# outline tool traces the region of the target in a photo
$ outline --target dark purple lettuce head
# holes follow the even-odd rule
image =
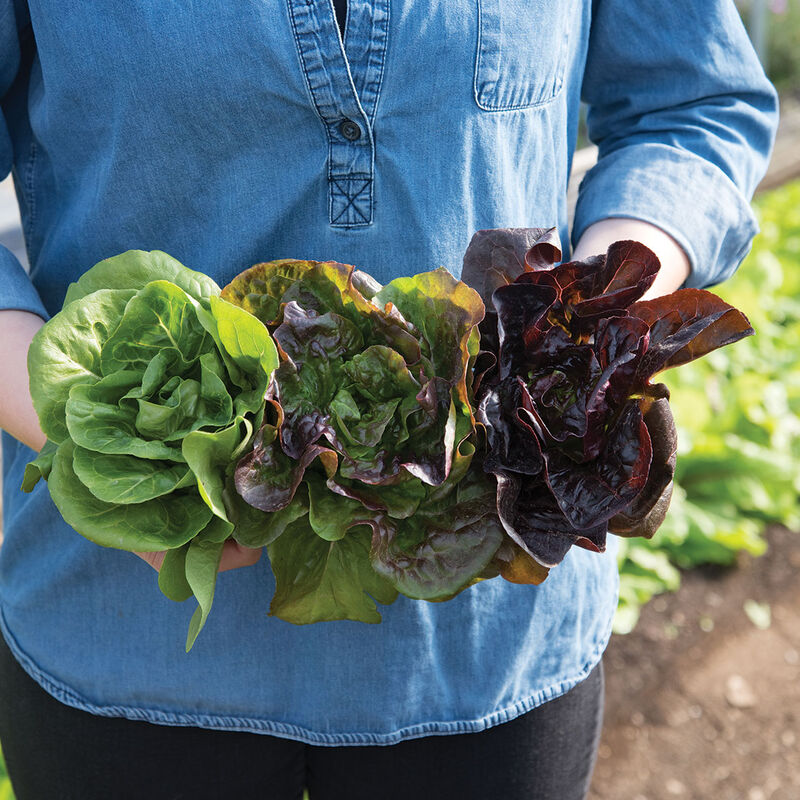
[[[352,267],[338,263],[284,260],[255,266],[237,277],[223,292],[224,298],[249,310],[265,323],[277,344],[281,361],[267,392],[268,414],[252,450],[242,457],[235,472],[236,489],[246,502],[263,511],[283,514],[307,498],[308,515],[270,544],[270,555],[279,586],[272,612],[296,622],[344,618],[376,621],[374,605],[365,609],[363,593],[388,603],[398,591],[412,597],[438,601],[461,590],[485,568],[499,546],[503,531],[495,517],[494,527],[479,522],[494,513],[495,482],[483,472],[476,488],[467,483],[456,491],[475,452],[475,420],[468,383],[479,345],[478,325],[485,310],[478,294],[443,269],[397,279],[382,287]],[[321,565],[330,563],[335,550],[361,571],[334,580]],[[356,583],[364,588],[345,609],[338,605]],[[306,580],[319,565],[318,584]]]
[[[641,301],[641,297],[652,284],[660,266],[655,254],[639,242],[623,241],[612,244],[604,256],[556,264],[561,255],[550,231],[539,234],[522,259],[523,269],[504,283],[492,255],[498,232],[478,232],[469,249],[483,257],[493,290],[482,329],[481,351],[476,362],[474,389],[478,405],[477,420],[487,431],[483,468],[498,477],[497,509],[508,537],[524,552],[546,568],[558,564],[573,544],[595,551],[604,551],[607,530],[629,536],[652,536],[664,518],[671,494],[677,442],[665,385],[649,382],[658,371],[687,362],[754,332],[743,315],[709,292],[686,288],[655,300]],[[502,238],[502,253],[512,252],[512,230]]]

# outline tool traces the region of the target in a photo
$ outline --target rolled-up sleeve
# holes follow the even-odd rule
[[[2,98],[2,115],[0,119],[0,179],[4,179],[11,171],[13,160],[13,148],[6,115],[8,111],[5,99],[16,78],[20,63],[20,49],[14,0],[0,0],[0,98]],[[6,248],[0,245],[0,309],[17,309],[32,312],[46,319],[48,315],[36,290],[17,258]]]
[[[581,183],[572,234],[574,244],[589,225],[608,217],[631,217],[649,222],[668,232],[686,251],[692,270],[686,286],[707,287],[728,278],[744,258],[758,229],[749,201],[767,166],[778,122],[777,93],[765,76],[732,0],[638,0],[595,0],[582,94],[588,108],[588,135],[599,147],[598,161]]]

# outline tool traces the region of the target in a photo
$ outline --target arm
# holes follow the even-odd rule
[[[666,4],[653,0],[594,0],[582,93],[588,108],[588,136],[599,145],[599,160],[581,184],[572,236],[578,257],[602,251],[612,239],[637,238],[655,250],[665,268],[648,296],[669,292],[683,282],[694,287],[710,286],[730,276],[746,254],[758,228],[748,202],[767,165],[777,123],[777,95],[761,69],[732,0],[679,0]]]
[[[28,386],[27,353],[31,340],[48,315],[39,295],[19,261],[8,249],[0,245],[0,342],[4,343],[0,362],[0,427],[34,450],[39,451],[46,440],[32,405]],[[28,19],[16,19],[20,7],[7,0],[0,0],[0,121],[0,179],[6,178],[13,166],[12,136],[7,123],[11,93],[21,64],[21,39],[32,37]]]
[[[609,245],[616,241],[631,239],[643,243],[655,253],[661,263],[661,268],[653,284],[642,299],[649,299],[670,293],[680,287],[690,275],[690,265],[688,257],[685,252],[675,240],[661,229],[650,223],[630,218],[607,218],[593,224],[583,232],[572,257],[576,260],[584,260],[590,256],[605,253]]]
[[[46,438],[40,427],[38,418],[32,404],[29,388],[26,358],[30,343],[35,333],[45,323],[41,317],[31,312],[12,309],[0,310],[0,339],[4,344],[5,355],[0,363],[0,427],[32,449],[38,452],[45,443]]]

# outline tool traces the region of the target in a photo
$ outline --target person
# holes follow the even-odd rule
[[[19,798],[299,798],[306,784],[312,798],[583,798],[588,790],[602,713],[602,661],[618,596],[614,545],[601,555],[574,548],[540,587],[485,580],[441,605],[398,598],[378,625],[334,621],[299,628],[266,615],[274,584],[267,558],[228,544],[212,616],[190,655],[182,644],[191,608],[165,600],[150,566],[126,552],[98,547],[72,532],[60,519],[42,481],[30,496],[19,492],[23,468],[44,442],[27,390],[26,351],[35,330],[60,308],[67,285],[95,262],[128,249],[162,249],[221,284],[256,262],[291,257],[352,263],[382,281],[444,265],[457,275],[472,232],[485,227],[557,227],[576,258],[604,252],[610,241],[638,238],[657,252],[663,267],[649,295],[716,284],[736,270],[758,228],[747,202],[766,167],[777,121],[777,99],[750,45],[732,0],[569,0],[350,1],[342,41],[331,1],[139,3],[0,0],[0,175],[13,171],[30,265],[29,277],[7,250],[0,251],[0,425],[4,430],[4,541],[0,555],[0,625],[5,643],[0,674],[0,736]],[[565,195],[582,99],[588,107],[588,134],[599,147],[599,160],[582,182],[570,233]]]

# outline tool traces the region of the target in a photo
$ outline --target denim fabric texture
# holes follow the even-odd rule
[[[470,235],[479,228],[557,226],[568,243],[566,191],[581,98],[588,104],[589,132],[601,156],[582,184],[571,239],[609,215],[647,220],[669,232],[691,257],[691,286],[709,286],[733,273],[757,228],[747,201],[766,166],[777,120],[776,96],[758,64],[731,0],[434,0],[350,0],[343,43],[330,0],[138,1],[0,0],[0,176],[13,169],[31,267],[30,279],[7,250],[0,251],[0,308],[21,308],[46,316],[59,310],[68,284],[99,260],[130,248],[160,249],[223,283],[253,263],[284,257],[343,261],[369,271],[381,282],[443,265],[457,276]],[[94,713],[169,724],[267,732],[315,744],[383,744],[434,733],[477,731],[498,724],[566,691],[591,672],[607,642],[618,589],[614,545],[602,556],[575,548],[539,588],[486,580],[441,605],[397,599],[378,626],[345,621],[297,627],[265,615],[275,585],[266,556],[257,566],[221,574],[210,620],[189,656],[182,649],[192,604],[176,605],[159,594],[153,570],[133,555],[92,545],[63,524],[42,482],[30,496],[18,489],[31,450],[4,436],[4,542],[0,556],[0,624],[23,668],[56,698]]]

